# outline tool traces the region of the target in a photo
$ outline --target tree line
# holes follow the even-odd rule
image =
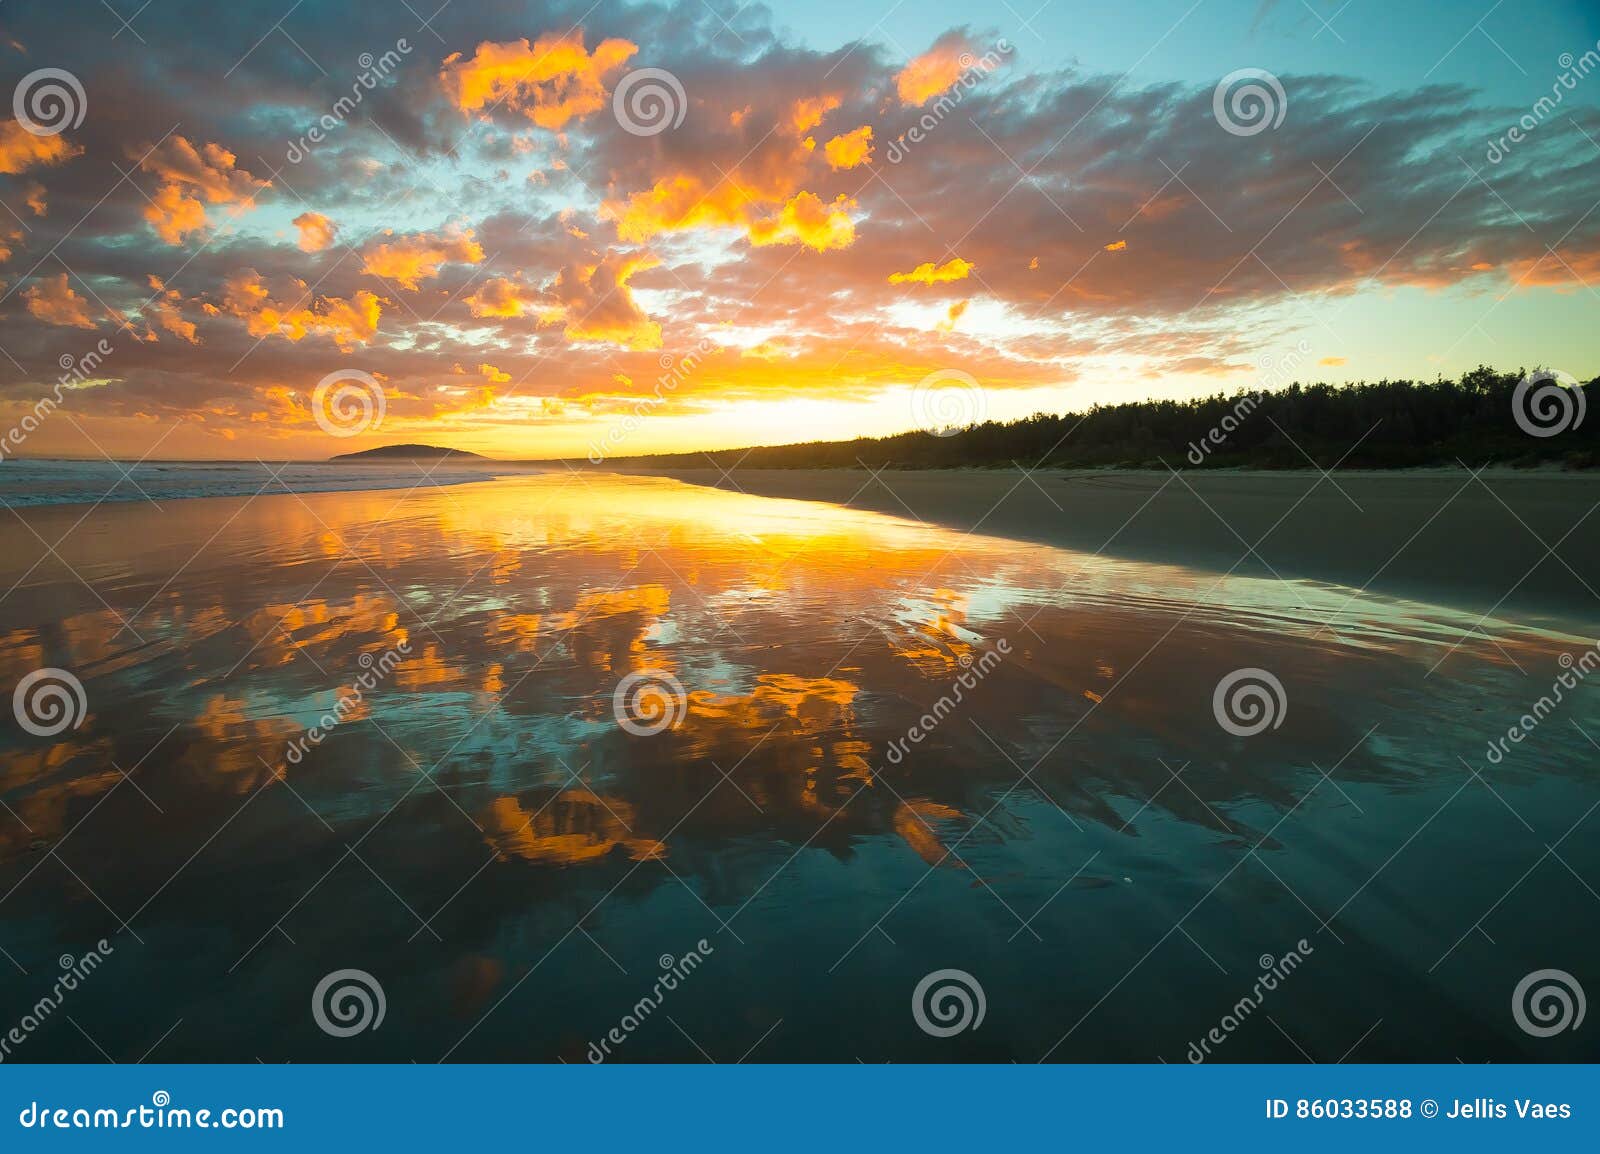
[[[1600,461],[1600,412],[1579,418],[1600,379],[1558,393],[1556,384],[1537,382],[1518,392],[1527,372],[1501,372],[1482,365],[1455,380],[1385,380],[1344,385],[1296,383],[1274,392],[1221,394],[1190,400],[1152,400],[1091,407],[1085,412],[1034,415],[1009,422],[988,421],[953,430],[709,452],[642,456],[616,460],[645,466],[779,468],[870,467],[874,468],[1025,467],[1218,468],[1398,468],[1463,464],[1594,468]],[[1528,429],[1559,429],[1540,437]]]

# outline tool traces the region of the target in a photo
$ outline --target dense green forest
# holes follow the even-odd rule
[[[1568,391],[1537,379],[1518,394],[1524,372],[1505,373],[1483,366],[1454,381],[1417,382],[1402,380],[1342,385],[1296,383],[1277,392],[1093,406],[1086,413],[1040,414],[1007,423],[987,422],[942,435],[919,431],[894,436],[699,453],[612,458],[612,462],[647,466],[779,468],[872,467],[916,468],[1024,466],[1069,467],[1218,467],[1291,468],[1395,468],[1453,464],[1557,465],[1588,469],[1600,464],[1600,414],[1583,415],[1588,396],[1600,393],[1600,378]],[[1538,436],[1527,429],[1560,429],[1554,435]]]

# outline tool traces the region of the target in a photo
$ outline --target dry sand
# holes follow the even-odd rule
[[[1475,477],[1462,470],[1339,473],[1327,479],[1315,472],[1207,472],[962,470],[886,471],[875,476],[864,470],[740,470],[727,477],[715,469],[636,470],[766,496],[830,501],[961,529],[1131,558],[1182,564],[1202,569],[1319,580],[1508,617],[1577,622],[1585,636],[1600,636],[1600,474],[1491,469]]]

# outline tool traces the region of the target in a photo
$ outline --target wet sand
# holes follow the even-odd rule
[[[874,475],[864,470],[739,470],[726,477],[716,469],[638,471],[760,495],[834,502],[955,528],[1078,550],[1205,569],[1323,581],[1502,615],[1588,621],[1591,635],[1600,628],[1600,473],[1488,470],[1475,478],[1465,471],[1341,472],[1326,480],[1317,472],[1075,471],[961,470],[887,471]]]
[[[1220,1051],[1222,1060],[1571,1060],[1594,1057],[1589,1030],[1533,1039],[1512,1021],[1509,993],[1527,972],[1595,955],[1592,884],[1600,875],[1593,745],[1600,703],[1586,686],[1494,765],[1484,752],[1590,643],[1578,637],[1328,586],[1089,555],[812,502],[773,500],[658,479],[563,472],[452,487],[35,508],[0,522],[0,690],[51,667],[82,683],[74,725],[0,728],[0,947],[16,966],[0,1006],[17,1022],[72,957],[103,939],[115,952],[15,1060],[318,1061],[583,1061],[673,962],[694,949],[705,963],[610,1056],[619,1061],[1182,1060],[1276,959],[1295,949],[1306,962]],[[917,1028],[909,1001],[924,975],[948,967],[974,975],[988,999],[983,1028],[942,1039]],[[351,967],[373,975],[388,998],[382,1029],[337,1038],[318,1028],[308,1003],[324,976]],[[1279,685],[1271,719],[1252,735],[1223,727],[1214,688],[1240,673],[1266,670]]]

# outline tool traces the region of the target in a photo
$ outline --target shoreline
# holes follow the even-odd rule
[[[998,538],[1216,573],[1320,582],[1490,615],[1600,635],[1600,472],[1544,468],[1353,470],[1324,476],[1315,470],[1036,470],[969,468],[869,472],[864,469],[673,469],[625,467],[620,462],[607,468],[569,466],[571,473],[659,477],[763,497],[828,503]],[[279,496],[402,491],[423,483],[442,486],[561,471],[545,463],[484,461],[432,471],[394,469],[395,477],[372,476],[380,464],[311,465],[319,475],[290,485],[168,488],[118,479],[113,494],[37,496],[0,492],[0,504],[14,511],[91,505]],[[260,470],[258,462],[232,462],[196,471]]]
[[[1591,623],[1585,637],[1600,627],[1600,473],[1563,470],[1489,469],[1475,475],[1463,469],[1363,470],[1324,475],[1312,470],[1191,470],[1178,473],[1141,470],[900,470],[875,474],[863,469],[739,469],[727,475],[716,469],[613,468],[609,472],[664,477],[761,496],[829,502],[957,529],[1086,552],[1228,573],[1318,581],[1479,612]]]

